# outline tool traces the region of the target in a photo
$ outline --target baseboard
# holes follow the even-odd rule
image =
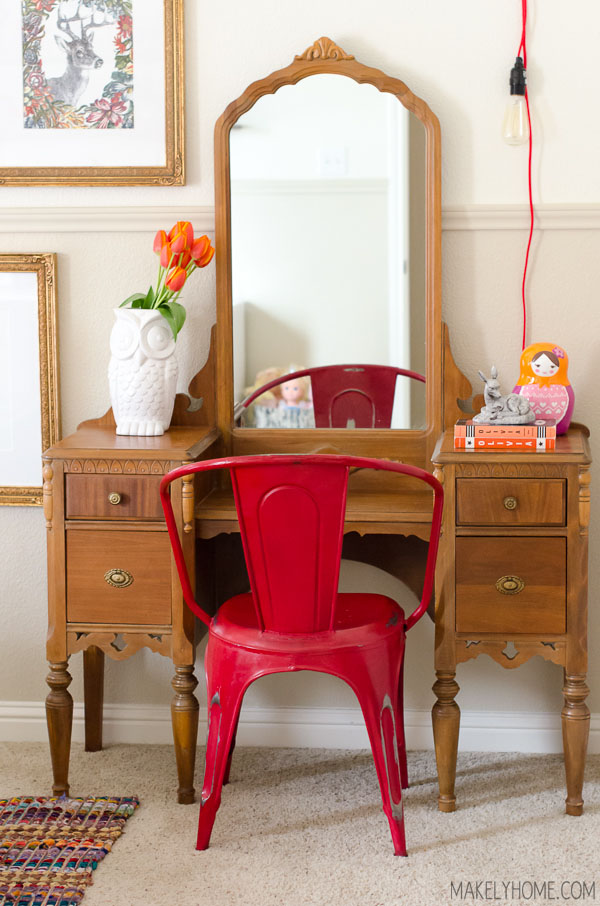
[[[245,707],[242,712],[238,736],[239,745],[283,747],[306,747],[360,749],[368,748],[368,739],[360,711],[352,708],[267,708]],[[553,753],[562,751],[560,716],[555,713],[480,711],[462,711],[459,748],[463,751]],[[170,744],[172,740],[169,708],[144,705],[106,705],[104,711],[104,743],[153,744]],[[44,705],[37,702],[2,702],[0,706],[0,741],[47,742]],[[429,710],[409,710],[404,713],[408,748],[425,750],[434,748]],[[600,714],[593,714],[591,720],[589,753],[600,754]],[[83,742],[83,705],[74,705],[73,741]],[[204,740],[204,726],[200,727],[199,740]]]

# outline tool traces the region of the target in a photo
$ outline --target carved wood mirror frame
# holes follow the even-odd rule
[[[217,424],[222,433],[224,453],[236,455],[271,452],[342,452],[393,458],[427,466],[436,441],[445,424],[443,392],[446,344],[444,327],[441,320],[441,142],[439,121],[424,101],[413,94],[402,81],[358,62],[329,39],[324,36],[286,67],[250,85],[241,96],[230,104],[215,125],[216,256],[217,274],[216,377]],[[236,428],[233,423],[233,353],[230,150],[230,131],[239,118],[262,96],[276,92],[282,86],[295,84],[306,77],[323,73],[340,74],[393,95],[422,122],[426,133],[426,335],[427,363],[426,374],[427,426],[425,430],[357,429],[258,429]],[[470,387],[464,385],[459,387],[465,397],[470,395]]]

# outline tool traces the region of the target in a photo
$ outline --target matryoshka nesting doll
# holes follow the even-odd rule
[[[557,434],[565,434],[570,424],[574,403],[574,393],[568,378],[568,356],[563,348],[553,344],[541,342],[528,346],[521,355],[519,380],[513,392],[527,397],[538,419],[556,419]]]

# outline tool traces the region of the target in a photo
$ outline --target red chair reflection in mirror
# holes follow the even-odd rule
[[[329,673],[347,682],[359,700],[371,744],[385,812],[390,826],[395,854],[406,855],[401,786],[406,786],[406,754],[403,723],[401,680],[406,632],[423,616],[432,594],[443,502],[443,487],[433,476],[420,468],[394,462],[354,456],[268,454],[198,462],[172,470],[161,480],[161,497],[169,534],[185,600],[193,612],[210,628],[205,660],[208,700],[208,729],[205,771],[196,849],[207,849],[221,796],[222,785],[228,777],[242,699],[247,688],[255,679],[273,673],[307,670]],[[422,597],[415,611],[407,616],[393,599],[376,593],[337,593],[349,471],[358,469],[386,470],[428,483],[433,489],[432,522]],[[197,472],[228,469],[230,473],[251,590],[227,600],[212,619],[194,599],[170,500],[169,486],[172,481]]]
[[[397,376],[402,376],[425,383],[425,377],[417,372],[385,365],[346,365],[321,366],[288,373],[259,387],[236,407],[235,420],[239,418],[245,409],[267,391],[279,385],[304,377],[310,377],[316,428],[390,428],[391,424]]]

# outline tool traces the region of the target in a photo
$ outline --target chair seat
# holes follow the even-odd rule
[[[379,644],[384,637],[400,631],[404,634],[404,612],[397,602],[385,595],[366,593],[339,593],[337,598],[333,631],[299,633],[295,634],[260,630],[251,592],[232,597],[222,605],[210,624],[210,634],[233,644],[262,651],[300,651],[307,653],[358,646],[362,647]]]

